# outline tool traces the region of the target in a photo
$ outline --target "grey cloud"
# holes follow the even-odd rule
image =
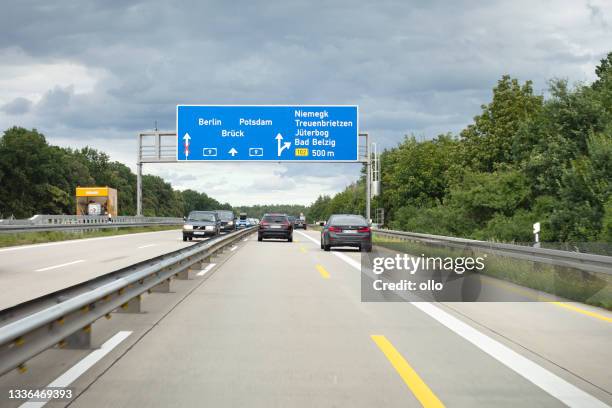
[[[29,99],[21,97],[17,97],[11,101],[1,106],[0,110],[10,115],[22,115],[26,113],[31,109],[32,103]]]
[[[522,80],[533,79],[537,91],[543,90],[552,75],[586,81],[586,73],[608,50],[612,37],[606,21],[611,10],[604,2],[559,0],[547,5],[529,1],[503,2],[456,1],[398,1],[359,2],[344,0],[328,2],[177,1],[99,1],[77,2],[62,0],[44,3],[18,2],[4,7],[0,17],[0,49],[18,48],[34,62],[71,62],[102,72],[93,90],[81,93],[78,88],[50,83],[48,89],[40,89],[41,99],[27,108],[8,102],[1,108],[11,120],[21,113],[40,129],[62,134],[65,140],[87,134],[113,139],[132,138],[138,130],[152,128],[155,120],[161,129],[174,129],[176,103],[231,104],[360,104],[360,128],[369,131],[381,147],[393,146],[409,133],[430,137],[449,131],[456,133],[467,124],[489,98],[493,85],[506,72]],[[318,177],[341,174],[354,181],[360,174],[358,166],[334,166],[288,165],[279,178]],[[168,179],[184,186],[191,182],[178,174],[167,174]],[[340,189],[343,178],[333,179]],[[248,172],[245,167],[233,166],[238,171]],[[10,126],[10,120],[0,124]]]

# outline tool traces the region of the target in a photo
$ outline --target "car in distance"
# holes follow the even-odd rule
[[[190,241],[194,238],[219,235],[221,227],[220,221],[215,211],[191,211],[187,217],[183,226],[183,241]]]
[[[335,214],[330,216],[329,220],[325,224],[321,232],[321,248],[327,252],[333,247],[340,247],[344,246],[357,247],[360,251],[367,252],[371,252],[372,248],[372,235],[370,226],[363,216],[351,214]]]
[[[216,210],[217,215],[220,220],[221,226],[221,231],[226,232],[230,232],[236,230],[236,223],[235,216],[233,211],[225,210]]]
[[[295,229],[299,228],[303,228],[305,231],[307,228],[307,226],[305,218],[303,215],[298,216],[300,217],[295,217],[294,223],[294,227]]]
[[[247,214],[245,213],[240,213],[239,217],[236,222],[236,225],[237,229],[244,228],[246,228],[250,226],[250,223],[247,217]]]
[[[259,223],[258,234],[258,241],[269,238],[286,239],[291,243],[293,240],[293,225],[286,214],[265,214]]]

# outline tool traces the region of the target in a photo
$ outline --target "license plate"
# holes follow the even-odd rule
[[[213,227],[211,226],[207,226],[204,228],[208,231],[212,231],[213,229]]]
[[[355,234],[359,231],[355,230],[343,230],[343,233],[351,234]]]
[[[282,226],[280,225],[271,225],[271,228],[278,229],[282,228]]]
[[[195,230],[194,235],[203,235],[206,233],[201,231],[200,231],[196,231]]]

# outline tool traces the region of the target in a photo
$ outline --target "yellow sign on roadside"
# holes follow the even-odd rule
[[[309,149],[307,148],[296,148],[295,151],[295,156],[304,157],[308,156],[309,152]]]

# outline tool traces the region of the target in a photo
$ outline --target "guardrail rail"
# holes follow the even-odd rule
[[[459,238],[383,229],[371,229],[375,234],[405,241],[417,241],[431,245],[448,247],[477,249],[483,252],[513,258],[588,271],[607,274],[612,274],[612,257],[610,256],[575,252],[543,248],[539,248],[517,245]]]
[[[28,219],[4,219],[0,220],[0,233],[11,233],[41,231],[58,231],[113,228],[165,225],[178,225],[183,223],[183,219],[178,217],[153,217],[119,216],[115,217],[99,216],[55,215],[42,215],[38,214]]]

